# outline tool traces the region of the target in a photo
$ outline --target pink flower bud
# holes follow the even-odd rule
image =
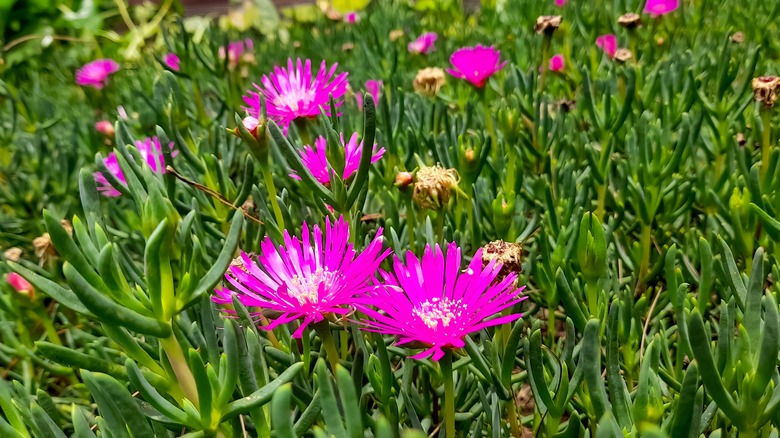
[[[17,273],[13,272],[8,274],[7,279],[8,283],[18,292],[24,295],[31,297],[34,295],[34,289],[32,285],[26,280]]]
[[[555,72],[562,71],[565,66],[565,62],[563,54],[556,54],[550,59],[549,64],[549,70]]]

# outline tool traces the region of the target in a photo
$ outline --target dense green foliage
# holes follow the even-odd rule
[[[330,19],[315,7],[285,11],[280,23],[275,11],[250,7],[231,19],[178,18],[175,5],[89,12],[64,32],[86,43],[57,38],[34,50],[19,44],[0,53],[0,95],[0,249],[21,248],[20,260],[7,250],[0,273],[18,272],[35,288],[24,295],[5,282],[0,285],[0,437],[295,436],[445,436],[445,405],[454,402],[456,436],[665,437],[770,437],[780,429],[780,327],[776,278],[780,278],[780,116],[768,102],[780,89],[753,92],[753,78],[779,73],[778,1],[683,0],[675,13],[656,17],[641,14],[643,26],[629,30],[617,21],[626,12],[642,12],[643,3],[631,0],[570,1],[560,9],[550,0],[484,1],[480,11],[466,15],[457,2],[376,0],[360,11],[357,24]],[[209,297],[240,249],[257,252],[266,234],[279,241],[284,230],[300,236],[302,222],[320,223],[341,213],[348,219],[354,244],[360,249],[383,227],[386,245],[401,257],[408,249],[421,256],[426,244],[456,241],[468,258],[491,240],[523,244],[521,284],[528,299],[512,309],[525,315],[514,324],[482,329],[442,361],[408,359],[416,349],[397,345],[394,337],[361,331],[350,316],[292,338],[297,322],[261,331],[258,310],[233,302],[237,318],[229,318]],[[291,125],[286,137],[274,124],[262,125],[258,142],[241,124],[246,89],[291,56],[338,64],[357,94],[368,80],[384,81],[380,99],[347,97],[339,115]],[[315,135],[356,132],[386,149],[385,156],[345,184],[314,185],[294,157]],[[436,97],[417,95],[412,84],[420,68],[448,66],[454,50],[475,44],[494,45],[509,63],[480,90],[450,75]],[[457,172],[457,186],[441,208],[421,208],[399,174],[438,164]],[[103,89],[76,86],[73,72],[95,58],[113,58],[123,66]],[[93,174],[115,150],[128,183],[121,197],[99,197]],[[179,152],[164,159],[173,168],[161,176],[140,165],[134,141],[153,136]],[[254,55],[233,63],[218,54],[229,41],[252,38]],[[438,32],[437,50],[427,55],[409,54],[406,44],[425,31]],[[594,42],[610,32],[632,56],[624,61],[607,56]],[[548,33],[533,31],[538,16],[562,14],[562,26]],[[338,365],[327,366],[324,340],[331,337],[339,352]],[[171,51],[181,58],[181,71],[171,71],[162,60]],[[553,54],[563,54],[566,66],[558,73],[546,68]],[[106,136],[94,129],[101,119],[115,124],[115,134]],[[103,26],[127,26],[123,36]],[[25,2],[10,3],[16,15]]]

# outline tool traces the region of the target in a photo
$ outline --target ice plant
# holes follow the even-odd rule
[[[113,125],[110,121],[106,120],[101,120],[95,123],[95,129],[100,133],[107,137],[113,137],[115,133],[115,130]]]
[[[596,45],[600,48],[611,58],[613,57],[617,49],[617,37],[613,34],[608,34],[600,36],[596,39]]]
[[[176,71],[180,71],[180,60],[178,56],[174,53],[169,53],[165,55],[163,59],[165,64],[172,70]]]
[[[383,250],[381,228],[370,244],[359,254],[349,241],[349,226],[342,215],[334,224],[327,218],[323,233],[319,225],[314,225],[311,235],[307,223],[303,222],[301,238],[292,237],[284,230],[284,243],[278,246],[267,236],[260,246],[260,253],[255,257],[243,251],[225,275],[226,285],[215,290],[213,302],[230,305],[234,294],[242,304],[251,307],[275,312],[279,315],[268,325],[259,328],[270,330],[280,325],[300,319],[300,324],[292,336],[300,339],[306,327],[324,320],[328,314],[344,315],[350,313],[355,300],[377,288],[374,281],[374,276],[382,260],[389,255],[390,250]]]
[[[415,40],[408,44],[408,49],[409,53],[422,54],[426,55],[435,50],[434,44],[438,37],[438,35],[434,32],[426,32],[421,35]]]
[[[355,24],[360,21],[360,18],[357,12],[352,11],[345,14],[343,18],[344,22],[345,22],[349,24]]]
[[[108,82],[109,76],[120,69],[120,65],[115,61],[111,59],[98,59],[86,64],[78,70],[75,75],[76,83],[82,86],[90,86],[101,90]]]
[[[218,53],[220,58],[223,59],[227,56],[228,60],[230,64],[237,64],[242,55],[246,52],[253,50],[254,44],[251,39],[247,38],[248,39],[230,42],[227,46],[227,50],[225,47],[220,47]]]
[[[552,56],[549,62],[549,70],[551,71],[558,72],[563,70],[565,66],[565,62],[563,54],[557,54]]]
[[[365,84],[365,89],[373,98],[374,102],[378,103],[381,95],[381,91],[383,86],[383,80],[368,80]],[[363,102],[363,97],[362,93],[357,93],[355,96],[358,106],[362,108]]]
[[[313,148],[306,144],[301,152],[301,158],[303,163],[319,183],[327,186],[330,182],[330,176],[332,172],[332,168],[327,161],[326,151],[327,147],[325,137],[321,136],[315,140],[315,144]],[[345,167],[342,177],[345,181],[351,177],[358,169],[362,153],[363,143],[361,140],[358,144],[358,134],[355,132],[345,144],[343,132],[340,136],[341,145],[344,147],[345,163]],[[385,152],[384,148],[377,149],[374,145],[371,163],[374,163],[380,159]],[[298,175],[294,173],[289,176],[297,179],[301,179]]]
[[[678,9],[679,5],[679,0],[648,0],[645,4],[644,11],[646,13],[656,16],[664,15],[673,12]]]
[[[478,44],[474,47],[468,47],[462,48],[454,52],[450,57],[450,61],[454,68],[447,69],[448,73],[455,77],[466,80],[476,87],[481,89],[486,83],[488,78],[500,70],[506,65],[506,61],[500,62],[500,51],[492,47],[486,47]]]
[[[243,98],[247,105],[246,109],[251,116],[259,118],[262,111],[260,94],[264,99],[268,117],[284,127],[285,132],[292,121],[298,118],[313,118],[320,114],[320,106],[325,107],[328,114],[333,110],[329,107],[329,95],[333,96],[336,108],[343,103],[342,98],[347,89],[347,79],[348,73],[344,72],[336,75],[337,63],[333,64],[328,71],[326,61],[322,62],[316,77],[312,77],[311,62],[308,58],[304,63],[300,58],[294,64],[292,59],[288,59],[287,67],[274,66],[273,74],[263,76],[261,80],[262,86],[253,84],[257,91],[250,90]]]
[[[12,288],[21,294],[32,298],[34,293],[34,289],[32,285],[25,279],[15,272],[12,272],[7,275],[7,281]]]
[[[560,8],[565,6],[567,0],[555,0],[554,2],[556,6]]]
[[[425,345],[424,351],[411,357],[419,360],[430,356],[435,361],[440,360],[448,349],[465,347],[465,337],[484,328],[513,321],[522,316],[518,313],[491,318],[520,302],[522,289],[513,286],[517,276],[515,272],[508,273],[501,281],[496,281],[502,268],[502,264],[492,260],[483,267],[481,248],[477,251],[466,270],[461,272],[461,249],[454,243],[449,243],[446,256],[438,245],[433,248],[427,246],[420,261],[411,251],[407,253],[405,264],[395,255],[393,266],[393,272],[380,271],[385,285],[374,289],[357,307],[371,319],[364,323],[368,330],[399,337],[398,345]]]
[[[162,149],[158,138],[156,136],[142,140],[136,141],[135,145],[139,153],[142,158],[154,173],[165,173],[165,169]],[[93,176],[97,184],[98,191],[105,196],[110,197],[120,196],[121,192],[110,183],[107,177],[100,172],[95,172]],[[103,161],[106,168],[116,179],[123,183],[127,183],[125,177],[120,167],[116,154],[112,151]],[[174,143],[170,142],[169,148],[174,149]],[[177,155],[178,151],[172,150],[172,156]]]

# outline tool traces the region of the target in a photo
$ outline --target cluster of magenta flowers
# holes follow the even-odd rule
[[[259,310],[256,314],[274,314],[272,323],[260,327],[268,330],[296,320],[301,320],[292,337],[300,338],[307,327],[337,315],[354,315],[357,311],[368,317],[358,320],[359,326],[366,330],[398,337],[398,344],[424,349],[415,359],[430,357],[437,362],[447,349],[462,348],[466,336],[484,328],[513,321],[521,317],[519,313],[499,315],[525,299],[520,295],[524,287],[515,288],[516,273],[498,279],[502,264],[492,261],[484,267],[479,249],[465,270],[461,270],[461,249],[454,243],[448,244],[446,256],[439,246],[427,246],[420,260],[409,250],[405,262],[394,256],[392,273],[379,269],[382,261],[390,255],[390,249],[383,250],[381,228],[363,251],[358,254],[351,243],[348,223],[341,216],[334,224],[327,218],[324,231],[316,224],[310,234],[308,225],[304,221],[301,237],[292,237],[285,231],[283,244],[277,247],[267,236],[256,256],[243,252],[225,275],[226,286],[216,289],[213,299],[216,303],[230,305],[234,295],[242,304]]]

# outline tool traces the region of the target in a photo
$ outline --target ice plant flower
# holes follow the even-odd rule
[[[311,62],[308,58],[304,63],[300,58],[294,64],[292,59],[288,59],[287,68],[275,66],[272,74],[261,77],[262,86],[253,84],[257,91],[249,90],[247,95],[242,97],[248,106],[244,109],[253,117],[259,117],[262,112],[260,94],[262,94],[265,102],[268,117],[281,125],[286,132],[287,128],[292,121],[298,118],[313,118],[320,114],[320,106],[326,107],[326,112],[330,115],[329,97],[332,93],[336,108],[343,103],[341,98],[346,93],[348,73],[344,72],[336,75],[337,62],[328,71],[326,61],[322,62],[316,77],[312,77]]]
[[[217,288],[212,299],[219,304],[231,304],[233,295],[244,305],[280,313],[269,325],[259,327],[268,330],[297,319],[303,319],[292,337],[300,338],[307,326],[324,320],[326,314],[344,315],[352,312],[351,307],[358,297],[362,297],[377,287],[374,281],[374,276],[382,260],[391,252],[383,249],[381,228],[367,247],[359,255],[349,240],[349,226],[342,215],[334,224],[327,218],[324,231],[325,237],[319,225],[314,225],[311,235],[307,223],[303,222],[301,238],[293,237],[285,230],[283,244],[278,246],[268,237],[261,243],[260,253],[255,257],[243,252],[225,274],[226,287]]]
[[[109,76],[120,69],[120,65],[115,61],[111,59],[98,59],[86,64],[77,71],[75,77],[77,84],[83,86],[90,86],[101,90],[108,82]]]
[[[435,50],[434,44],[438,37],[438,35],[434,32],[426,32],[421,35],[415,40],[408,44],[408,50],[410,53],[426,55]]]
[[[673,12],[678,9],[679,5],[679,0],[647,0],[645,4],[644,11],[646,13],[656,16],[664,15]]]
[[[611,58],[613,57],[617,49],[617,37],[613,34],[608,34],[600,36],[596,39],[596,45],[600,48]]]
[[[162,149],[158,138],[156,136],[142,140],[136,141],[135,145],[139,153],[142,158],[154,173],[165,173],[164,161]],[[99,172],[95,172],[93,176],[97,184],[98,191],[105,196],[110,197],[120,196],[121,192],[111,185],[106,176]],[[117,179],[122,183],[126,183],[125,177],[120,167],[115,153],[111,152],[103,161],[108,171]],[[170,141],[169,148],[174,149],[174,143]],[[172,150],[172,156],[176,156],[178,151]]]
[[[246,52],[253,50],[253,41],[248,38],[244,40],[235,41],[228,43],[227,49],[224,47],[220,47],[218,54],[221,60],[227,56],[229,63],[234,65],[237,64],[242,55]]]
[[[554,2],[556,6],[560,8],[564,7],[567,1],[568,0],[555,0]]]
[[[557,54],[552,56],[549,62],[549,70],[551,71],[558,72],[563,70],[565,66],[565,62],[563,54]]]
[[[317,181],[324,185],[330,184],[330,176],[332,172],[332,166],[329,165],[326,154],[327,144],[325,137],[321,136],[315,140],[314,148],[306,144],[301,152],[301,160]],[[349,141],[345,143],[343,132],[340,136],[340,142],[344,148],[345,162],[345,167],[342,177],[345,181],[351,177],[358,169],[362,153],[363,145],[362,141],[358,142],[358,134],[354,132]],[[371,163],[374,163],[380,159],[385,152],[384,148],[377,149],[374,145]],[[300,177],[296,173],[292,173],[290,177],[300,180]]]
[[[383,80],[368,80],[365,84],[365,89],[372,97],[375,103],[378,104],[381,95],[381,91],[383,86]],[[363,105],[363,97],[362,93],[356,93],[355,96],[358,105],[361,109]]]
[[[357,12],[353,11],[345,14],[343,18],[344,22],[348,23],[349,24],[355,24],[360,21],[360,18]]]
[[[113,125],[110,121],[106,120],[101,120],[95,123],[95,129],[100,133],[107,137],[113,137],[115,133],[115,130]]]
[[[176,71],[180,71],[180,58],[174,53],[169,53],[164,56],[163,61],[171,70]]]
[[[16,272],[12,272],[7,275],[7,281],[12,288],[21,294],[32,298],[34,294],[34,289],[32,285],[25,279]]]
[[[506,65],[506,61],[500,62],[500,51],[492,47],[486,47],[478,44],[474,47],[468,47],[462,48],[454,52],[450,57],[450,61],[454,68],[447,69],[448,73],[455,77],[466,80],[476,87],[481,89],[486,83],[488,78],[500,70]]]
[[[484,328],[513,321],[521,317],[519,313],[490,318],[522,301],[520,294],[523,288],[515,288],[513,284],[518,276],[515,272],[508,273],[502,280],[496,280],[503,266],[493,260],[483,267],[482,248],[478,250],[465,271],[461,271],[461,249],[454,243],[449,243],[446,256],[438,245],[433,248],[427,245],[421,261],[411,251],[407,253],[405,264],[395,255],[393,266],[394,273],[380,271],[385,285],[374,289],[358,305],[358,309],[372,319],[363,323],[368,330],[399,337],[398,344],[424,345],[426,349],[411,358],[421,359],[431,356],[435,362],[443,357],[446,349],[465,347],[465,337]]]

